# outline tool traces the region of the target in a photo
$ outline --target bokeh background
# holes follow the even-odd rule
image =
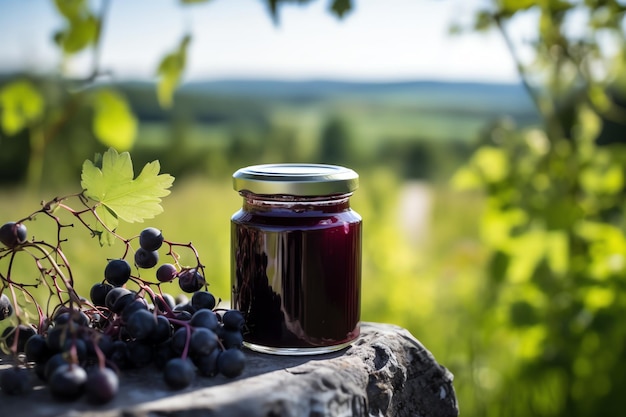
[[[80,191],[81,163],[110,147],[130,152],[137,172],[148,161],[159,160],[162,171],[177,177],[171,195],[163,200],[164,213],[143,224],[121,224],[119,234],[132,237],[147,225],[161,229],[168,240],[194,243],[201,255],[213,293],[225,299],[229,298],[229,219],[242,203],[231,187],[231,174],[242,166],[270,162],[320,162],[347,165],[360,173],[361,185],[351,201],[365,222],[362,320],[394,323],[409,329],[453,373],[462,416],[622,416],[626,382],[626,238],[624,234],[624,123],[625,1],[616,0],[227,0],[93,0],[0,0],[0,222],[20,219],[39,209],[40,201]],[[81,295],[102,278],[107,257],[120,257],[125,249],[121,243],[103,248],[83,228],[73,227],[65,245]],[[29,235],[56,240],[56,226],[43,218],[29,224]],[[12,276],[37,274],[30,265],[10,265]],[[8,257],[1,258],[0,269],[6,276]],[[178,287],[163,288],[176,295]]]

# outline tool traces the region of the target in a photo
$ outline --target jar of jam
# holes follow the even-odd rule
[[[233,176],[234,189],[243,196],[243,207],[231,217],[231,255],[232,307],[240,310],[245,316],[244,344],[251,349],[267,353],[291,355],[319,354],[339,350],[351,344],[359,335],[361,276],[361,218],[350,206],[350,197],[358,186],[358,173],[340,166],[313,164],[271,164],[252,166],[238,170]]]

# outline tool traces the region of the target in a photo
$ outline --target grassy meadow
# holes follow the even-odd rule
[[[362,320],[392,323],[406,328],[429,348],[441,363],[448,367],[455,375],[460,398],[471,393],[472,364],[468,361],[466,344],[471,342],[472,315],[476,314],[476,296],[479,292],[483,253],[477,239],[477,224],[466,220],[479,218],[482,200],[476,196],[459,194],[444,186],[429,189],[431,204],[427,220],[429,224],[427,234],[416,239],[404,228],[408,213],[399,211],[399,201],[404,184],[392,175],[382,172],[362,175],[361,187],[352,199],[353,208],[361,214],[364,220]],[[218,297],[228,300],[230,287],[229,218],[241,205],[240,197],[231,189],[229,177],[220,181],[190,178],[175,182],[171,195],[163,200],[164,213],[142,224],[122,224],[117,232],[124,237],[136,236],[143,227],[150,226],[161,228],[167,240],[183,243],[193,242],[205,266],[210,289]],[[63,233],[68,240],[64,247],[74,272],[75,286],[80,295],[87,296],[93,283],[101,281],[107,258],[121,257],[125,246],[118,241],[113,247],[100,247],[98,240],[72,218],[59,212],[65,222],[76,225]],[[38,209],[41,200],[55,196],[30,194],[12,190],[3,190],[0,194],[0,211],[4,220],[20,218]],[[41,214],[36,221],[28,223],[29,234],[55,241],[56,225]],[[37,277],[30,258],[21,257],[14,268],[14,276]],[[181,292],[176,284],[162,284],[163,291],[175,295]],[[144,278],[154,281],[153,269],[140,272]],[[177,252],[192,263],[184,247]],[[61,195],[75,191],[69,188],[54,194]],[[2,270],[6,270],[6,262],[2,262]],[[42,290],[39,296],[44,297],[47,293]]]

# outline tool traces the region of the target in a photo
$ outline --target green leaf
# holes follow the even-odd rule
[[[57,9],[66,19],[71,20],[78,19],[84,14],[87,9],[87,0],[55,0],[54,2]]]
[[[134,173],[130,154],[126,152],[120,154],[111,147],[102,157],[102,167],[98,168],[93,162],[88,160],[84,162],[81,177],[81,186],[83,187],[85,196],[100,203],[110,212],[111,216],[104,216],[103,221],[109,229],[115,229],[119,218],[127,222],[141,222],[146,219],[152,218],[163,211],[160,204],[161,198],[169,195],[174,178],[168,174],[159,174],[160,166],[158,160],[146,164],[139,175],[133,179]],[[101,209],[98,214],[104,214]]]
[[[489,275],[494,282],[501,282],[506,281],[506,276],[507,272],[510,262],[510,255],[500,250],[496,250],[492,255],[487,266],[488,266]]]
[[[489,146],[483,146],[478,149],[472,157],[472,165],[481,173],[484,180],[489,183],[496,183],[504,180],[509,175],[509,164],[506,153],[500,148]]]
[[[584,293],[584,301],[585,307],[594,312],[600,309],[609,307],[610,305],[614,303],[616,295],[616,291],[611,288],[596,287],[592,287],[585,290]]]
[[[44,99],[37,89],[30,81],[24,80],[18,80],[5,85],[0,91],[0,107],[1,111],[0,126],[5,132],[9,136],[16,134],[31,123],[36,121],[42,116],[44,109]]]
[[[352,9],[352,7],[351,0],[334,0],[331,6],[331,11],[335,14],[340,18],[341,18],[348,12]]]
[[[158,77],[157,92],[158,101],[162,107],[167,108],[171,107],[174,92],[179,83],[186,64],[186,53],[188,45],[191,39],[190,34],[183,37],[177,50],[165,56],[160,63],[157,72]]]
[[[539,318],[537,313],[537,309],[531,303],[526,300],[519,300],[512,303],[509,307],[510,320],[513,326],[522,327],[534,325],[539,322]]]
[[[485,10],[480,10],[476,15],[475,20],[473,26],[476,31],[486,31],[491,28],[494,23],[495,23],[495,19],[491,11]]]
[[[530,230],[523,234],[513,238],[509,242],[509,247],[512,253],[511,262],[507,274],[508,281],[514,283],[521,283],[530,280],[546,253],[546,232],[540,229],[535,230]]]
[[[481,177],[476,171],[473,167],[467,166],[462,166],[455,172],[451,180],[451,184],[455,189],[460,190],[477,190],[483,188],[484,182]]]
[[[561,13],[567,11],[576,7],[575,4],[569,2],[564,0],[549,0],[548,5],[550,9],[552,12]]]
[[[73,54],[86,48],[98,40],[100,21],[89,9],[89,3],[85,0],[55,0],[55,5],[60,14],[66,19],[67,27],[54,33],[54,42],[61,46],[64,52],[68,54]]]
[[[114,231],[118,227],[119,221],[116,215],[110,211],[107,207],[103,205],[96,206],[96,213],[101,221],[106,225],[109,230]],[[102,246],[111,246],[115,242],[115,238],[113,234],[108,232],[101,223],[96,223],[94,228],[99,238],[99,241]]]
[[[612,195],[617,194],[622,192],[624,187],[624,181],[622,167],[618,164],[615,163],[605,166],[598,164],[591,164],[580,171],[579,177],[582,189],[593,195],[603,194]]]
[[[86,48],[95,42],[98,36],[99,20],[95,17],[90,15],[83,19],[77,19],[71,20],[69,28],[61,34],[60,43],[62,46],[65,53],[73,54]]]
[[[502,10],[508,15],[512,15],[518,11],[526,10],[536,5],[538,0],[499,0],[498,2],[501,10]]]
[[[93,127],[94,133],[100,142],[109,147],[113,147],[118,150],[127,150],[131,148],[134,142],[137,130],[137,121],[126,100],[120,93],[110,89],[103,89],[96,92],[93,98],[94,112]]]

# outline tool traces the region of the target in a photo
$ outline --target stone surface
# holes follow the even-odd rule
[[[249,417],[397,416],[450,417],[458,415],[458,407],[450,372],[436,362],[431,353],[405,329],[385,324],[363,323],[360,338],[349,348],[340,352],[325,355],[296,357],[274,356],[246,351],[246,368],[243,375],[235,379],[227,379],[221,376],[210,378],[197,377],[193,385],[185,390],[173,391],[167,388],[159,371],[151,367],[124,372],[120,384],[120,392],[112,402],[103,406],[92,406],[83,399],[73,402],[61,402],[53,400],[46,386],[38,386],[26,396],[12,397],[4,394],[0,395],[0,408],[3,416],[18,417],[52,416],[79,417],[208,417],[216,416]],[[4,357],[0,369],[10,366]]]

